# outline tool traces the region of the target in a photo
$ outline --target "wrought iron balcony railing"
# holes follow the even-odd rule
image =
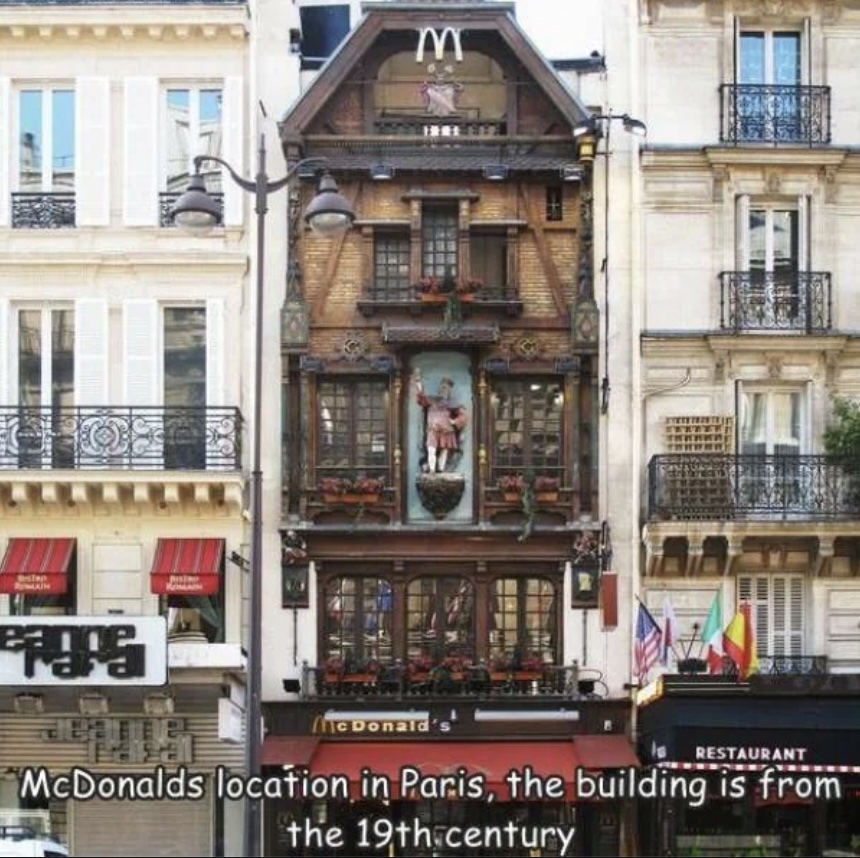
[[[406,283],[400,284],[378,281],[372,281],[366,291],[366,299],[380,304],[393,303],[420,303],[426,300],[438,301],[444,303],[449,296],[445,293],[423,294],[415,284]],[[470,303],[477,303],[517,301],[519,297],[517,287],[513,282],[503,284],[488,284],[481,287],[478,291],[459,295],[460,300]]]
[[[172,191],[170,192],[161,192],[159,195],[159,226],[164,227],[174,227],[175,223],[171,213],[171,210],[183,192]],[[211,192],[210,195],[223,209],[223,193],[215,192]]]
[[[72,469],[79,470],[112,469],[208,471],[238,470],[241,466],[241,413],[234,407],[77,407],[61,408],[18,406],[1,406],[0,411],[0,470],[19,469]]]
[[[654,520],[685,520],[714,519],[721,520],[782,518],[796,520],[857,516],[860,511],[860,467],[825,456],[698,454],[666,454],[653,457],[649,464],[649,519]]]
[[[830,88],[825,86],[804,86],[749,84],[725,84],[720,87],[721,95],[721,116],[720,141],[733,144],[754,143],[796,143],[809,145],[830,143],[831,137]]]
[[[720,328],[734,332],[767,331],[798,331],[808,333],[821,333],[830,330],[832,305],[831,296],[831,277],[829,272],[779,272],[727,271],[720,274],[721,285],[720,300]]]
[[[759,673],[763,675],[825,675],[828,671],[828,658],[824,655],[794,655],[784,654],[771,656],[759,656]]]
[[[76,227],[75,210],[75,193],[27,192],[17,192],[12,194],[12,227],[27,229],[47,229]]]
[[[410,674],[402,664],[394,664],[380,668],[377,672],[365,674],[329,674],[324,667],[315,667],[304,664],[302,670],[301,693],[304,698],[369,696],[394,698],[440,696],[477,697],[544,696],[576,699],[602,699],[606,694],[606,687],[602,680],[602,674],[576,665],[562,666],[549,665],[539,671],[493,670],[471,666],[459,672],[439,672],[432,670],[420,675]]]

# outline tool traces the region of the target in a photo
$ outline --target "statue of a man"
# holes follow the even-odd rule
[[[413,379],[416,390],[416,401],[425,411],[425,443],[427,451],[427,459],[425,470],[430,473],[444,473],[448,463],[449,451],[456,451],[460,449],[459,438],[460,433],[467,423],[467,413],[465,408],[452,399],[454,383],[452,379],[445,377],[440,380],[438,395],[426,395],[420,374],[416,373]]]

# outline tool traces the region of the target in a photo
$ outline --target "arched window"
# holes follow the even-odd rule
[[[418,578],[409,583],[407,590],[406,618],[407,626],[407,659],[426,657],[436,660],[451,656],[472,660],[475,654],[474,637],[474,587],[468,579],[455,577],[435,577],[428,576]]]
[[[558,636],[557,632],[556,587],[551,580],[541,577],[507,577],[495,579],[490,586],[490,607],[488,653],[491,660],[508,661],[518,659],[539,660],[545,663],[556,663],[558,658]]]
[[[327,583],[324,592],[325,603],[323,653],[324,660],[337,659],[347,664],[359,666],[371,661],[390,663],[393,659],[392,625],[393,597],[391,585],[388,580],[373,576],[336,577]]]

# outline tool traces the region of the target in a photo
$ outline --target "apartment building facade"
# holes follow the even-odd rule
[[[302,764],[313,775],[344,774],[352,786],[349,800],[265,801],[265,854],[299,854],[288,832],[296,819],[341,826],[356,854],[359,816],[425,824],[438,840],[407,844],[401,854],[444,854],[444,831],[456,825],[576,823],[578,853],[615,854],[632,829],[617,803],[577,804],[569,791],[561,801],[509,801],[502,775],[527,765],[570,781],[577,764],[600,770],[636,763],[629,737],[629,630],[617,607],[628,599],[630,581],[608,566],[610,534],[601,498],[599,455],[606,425],[600,406],[601,371],[594,272],[594,139],[584,151],[573,132],[592,112],[522,34],[508,2],[394,2],[364,4],[362,19],[283,118],[280,137],[288,163],[319,156],[356,213],[355,228],[342,239],[324,243],[306,230],[300,214],[317,187],[318,165],[291,192],[287,214],[287,277],[276,345],[282,364],[282,438],[268,439],[266,472],[280,464],[282,578],[264,582],[265,771]],[[397,772],[410,764],[431,776],[465,770],[482,775],[500,803],[397,793]],[[362,801],[362,767],[394,779],[392,801]],[[622,541],[614,557],[624,568],[629,549]]]
[[[248,121],[249,30],[246,5],[232,2],[143,4],[3,3],[0,12],[0,381],[0,610],[4,638],[0,720],[0,823],[28,825],[62,839],[76,855],[238,854],[241,809],[213,798],[210,779],[216,766],[242,767],[242,605],[244,545],[242,359],[246,255],[242,192],[211,163],[204,166],[210,189],[223,197],[226,225],[209,239],[188,238],[172,225],[169,208],[187,183],[194,154],[220,155],[243,171]],[[100,775],[174,773],[203,778],[204,797],[194,802],[188,789],[129,804],[97,791],[92,801],[19,800],[18,779],[27,766],[63,775],[76,765]]]
[[[657,617],[667,597],[680,618],[679,668],[645,691],[639,713],[642,757],[652,765],[706,772],[727,766],[750,777],[769,760],[794,775],[837,774],[842,800],[809,802],[797,790],[775,803],[753,788],[742,802],[709,800],[700,810],[669,803],[643,827],[646,854],[717,854],[764,848],[767,854],[856,854],[856,789],[860,760],[856,759],[860,593],[857,578],[857,512],[851,464],[826,455],[823,435],[833,416],[833,396],[858,397],[857,272],[859,114],[854,83],[860,19],[854,3],[756,1],[683,3],[644,0],[639,6],[641,100],[650,135],[641,156],[641,212],[633,211],[634,229],[642,231],[638,267],[641,327],[637,400],[640,406],[643,546],[642,595]],[[704,674],[702,630],[714,599],[721,599],[724,626],[743,603],[749,604],[761,671],[748,679]]]

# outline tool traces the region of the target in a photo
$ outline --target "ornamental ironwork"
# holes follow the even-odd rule
[[[828,331],[831,327],[831,276],[829,272],[768,272],[721,272],[720,313],[720,328],[737,332],[781,330],[817,333]]]
[[[2,406],[0,410],[0,469],[113,469],[202,471],[213,470],[238,470],[241,466],[241,415],[237,408],[217,407],[122,407],[106,406],[61,408],[20,406]]]
[[[769,519],[800,520],[855,516],[860,512],[860,466],[822,455],[665,454],[654,456],[649,463],[649,519],[699,520]]]
[[[806,655],[784,654],[771,656],[759,656],[759,673],[765,675],[825,675],[828,671],[828,657],[824,655]]]
[[[726,84],[721,86],[721,142],[736,144],[761,142],[777,144],[782,143],[825,144],[831,141],[830,88],[825,86],[807,86],[748,84]]]
[[[21,192],[12,193],[12,227],[26,229],[50,229],[75,227],[75,193]]]
[[[163,192],[159,194],[159,227],[171,227],[176,226],[175,220],[172,211],[176,203],[183,192]],[[223,193],[210,193],[209,195],[216,201],[223,212]]]

